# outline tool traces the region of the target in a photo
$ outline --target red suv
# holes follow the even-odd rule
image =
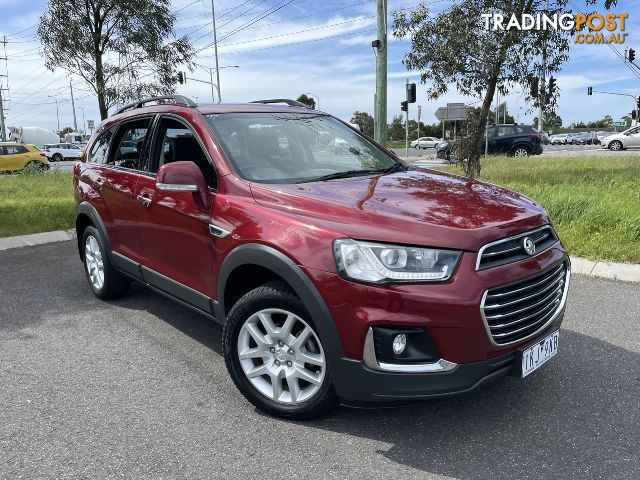
[[[494,185],[406,165],[393,154],[342,121],[289,100],[269,100],[246,104],[197,105],[183,96],[153,98],[127,106],[99,126],[74,172],[78,245],[90,287],[99,298],[111,299],[124,295],[133,279],[222,324],[225,364],[237,386],[252,404],[273,415],[300,419],[313,417],[344,402],[373,404],[412,401],[467,392],[507,373],[524,377],[555,355],[570,277],[570,262],[544,210],[531,199]]]

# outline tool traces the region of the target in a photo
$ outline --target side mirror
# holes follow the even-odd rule
[[[195,163],[187,161],[179,161],[163,165],[158,171],[156,181],[156,189],[169,192],[199,192],[205,205],[206,205],[208,187],[203,174]]]

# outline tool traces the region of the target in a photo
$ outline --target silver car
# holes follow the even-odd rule
[[[606,148],[614,151],[618,151],[633,147],[640,147],[640,125],[629,129],[623,132],[615,134],[605,137],[602,141],[602,148]]]
[[[420,137],[420,138],[411,142],[411,148],[421,149],[436,148],[438,144],[442,142],[442,139],[437,138],[433,137]]]

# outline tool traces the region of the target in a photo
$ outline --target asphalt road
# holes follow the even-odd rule
[[[124,300],[106,303],[94,298],[87,285],[73,242],[0,252],[0,478],[266,478],[287,479],[300,478],[533,479],[640,479],[640,286],[574,276],[558,356],[524,381],[511,377],[464,397],[398,409],[364,410],[343,408],[318,421],[300,423],[277,420],[260,414],[237,392],[227,374],[221,354],[221,328],[188,310],[136,285]]]

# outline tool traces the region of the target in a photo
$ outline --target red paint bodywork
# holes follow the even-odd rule
[[[529,340],[501,347],[491,343],[480,314],[480,301],[485,290],[529,277],[565,257],[561,242],[533,258],[481,271],[475,270],[478,249],[487,243],[547,224],[549,219],[543,209],[531,199],[497,186],[460,177],[422,169],[407,172],[293,185],[270,185],[250,183],[236,174],[201,114],[247,111],[292,111],[288,106],[242,105],[216,105],[193,108],[171,105],[144,108],[144,113],[172,114],[184,118],[199,136],[216,168],[218,176],[217,192],[209,191],[203,200],[198,192],[161,192],[155,187],[156,175],[131,173],[85,163],[86,157],[75,168],[76,201],[89,200],[103,219],[114,250],[215,300],[218,289],[216,273],[229,251],[245,243],[265,244],[285,254],[303,269],[322,296],[335,322],[347,357],[361,360],[366,329],[375,324],[426,327],[443,359],[458,363],[483,361],[513,350]],[[463,250],[463,254],[451,279],[442,283],[371,286],[346,280],[338,275],[331,242],[344,236],[356,239]],[[93,137],[123,118],[142,113],[133,111],[111,117],[99,127]],[[225,238],[212,237],[207,229],[210,222],[232,233]],[[150,207],[145,207],[136,199],[139,194],[153,199]],[[95,190],[98,175],[107,181],[100,191]],[[546,329],[557,329],[562,316]],[[109,205],[104,202],[103,196],[110,196]]]

